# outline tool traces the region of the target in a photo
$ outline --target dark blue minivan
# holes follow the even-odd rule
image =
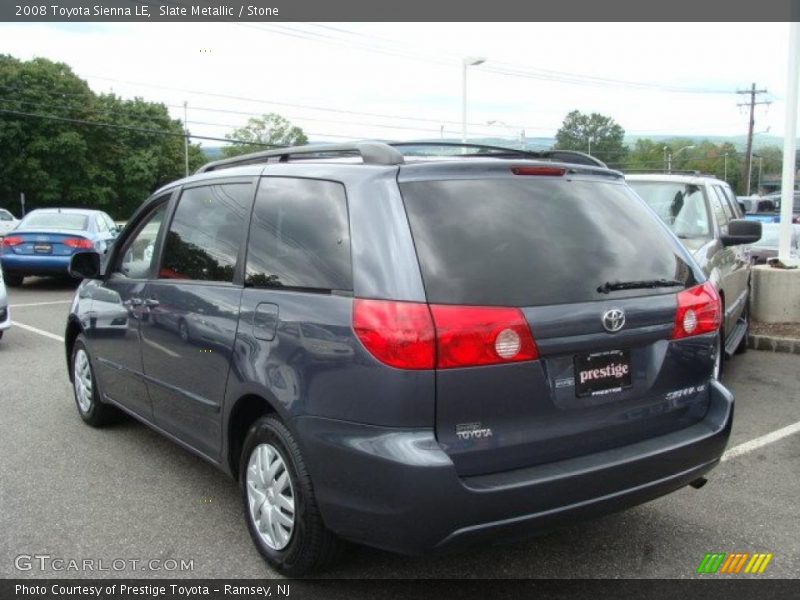
[[[106,256],[85,251],[72,259],[72,274],[86,278],[76,293],[66,330],[66,354],[80,416],[93,427],[105,424],[122,410],[227,472],[240,483],[246,521],[259,552],[281,573],[296,576],[321,568],[333,558],[342,539],[402,553],[419,553],[487,539],[513,539],[650,500],[690,484],[699,487],[723,454],[732,424],[733,396],[712,374],[721,320],[720,297],[681,244],[616,172],[562,151],[559,156],[469,148],[442,156],[414,156],[405,147],[368,142],[344,146],[313,146],[264,152],[210,163],[193,176],[164,187],[142,205]]]

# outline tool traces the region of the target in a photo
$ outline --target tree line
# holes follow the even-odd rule
[[[20,192],[25,194],[27,209],[55,206],[95,208],[108,212],[114,219],[125,220],[156,189],[185,175],[185,124],[171,117],[166,104],[146,101],[142,98],[124,99],[112,93],[96,93],[65,64],[38,57],[25,62],[8,55],[0,55],[0,206],[20,215]],[[589,152],[612,167],[625,171],[666,169],[666,162],[671,153],[673,170],[700,170],[728,180],[741,194],[743,154],[730,143],[716,144],[708,140],[672,139],[666,142],[641,138],[629,147],[624,144],[625,130],[608,116],[571,111],[556,134],[556,148]],[[276,146],[299,145],[309,142],[303,130],[279,115],[271,113],[250,120],[224,137],[231,142],[221,149],[224,157]],[[779,173],[781,168],[781,148],[771,147],[758,149],[763,174]],[[188,143],[188,168],[191,173],[208,159],[198,143]]]
[[[566,117],[556,135],[556,147],[560,149],[577,150],[589,153],[614,168],[625,172],[648,171],[666,171],[670,166],[673,171],[699,171],[724,179],[741,195],[758,192],[758,181],[759,169],[763,178],[781,174],[783,150],[777,146],[764,146],[755,151],[751,169],[751,191],[745,190],[745,154],[730,142],[716,143],[707,139],[696,139],[684,137],[671,138],[667,140],[637,139],[630,147],[624,143],[625,130],[610,117],[596,113],[587,114],[572,110]]]

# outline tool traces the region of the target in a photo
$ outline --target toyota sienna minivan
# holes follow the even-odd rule
[[[479,147],[414,152],[409,146],[366,142],[342,146],[314,146],[268,151],[210,163],[191,176],[160,189],[140,207],[106,255],[85,251],[72,259],[71,274],[85,278],[75,295],[66,329],[66,354],[79,416],[92,427],[107,424],[121,410],[225,471],[240,484],[246,522],[258,551],[279,572],[295,577],[325,567],[345,540],[400,553],[415,554],[485,541],[514,539],[650,500],[688,485],[700,486],[723,453],[732,426],[733,396],[712,376],[721,311],[719,295],[678,240],[617,173],[577,153],[535,153]]]

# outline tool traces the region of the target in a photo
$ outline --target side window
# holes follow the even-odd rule
[[[712,186],[713,192],[708,195],[712,210],[715,215],[718,225],[721,230],[725,230],[728,224],[729,218],[724,208],[723,204],[724,200],[720,197],[720,193],[717,186]]]
[[[253,214],[248,249],[246,272],[246,284],[251,286],[284,287],[330,290],[352,290],[352,275],[349,225],[345,190],[342,184],[329,181],[278,177],[263,177],[260,183]]]
[[[726,194],[721,186],[713,186],[716,194],[719,198],[721,203],[728,222],[736,218],[736,214]]]
[[[98,214],[95,218],[97,231],[100,233],[104,233],[108,231],[108,227],[106,222],[102,215]]]
[[[4,210],[0,210],[0,221],[11,221],[13,220],[13,216],[8,212]]]
[[[730,188],[731,187],[725,186],[720,186],[724,196],[727,198],[728,202],[732,209],[733,213],[733,218],[737,219],[742,217],[743,212],[741,208],[738,203],[737,199]]]
[[[247,183],[241,184],[236,183],[195,187],[183,190],[167,236],[159,278],[185,279],[207,281],[232,282],[239,252],[246,230],[246,225],[252,203],[252,185]]]
[[[144,279],[150,276],[157,238],[166,213],[167,202],[165,201],[148,217],[135,235],[127,241],[124,247],[118,256],[118,261],[113,271],[133,279]]]

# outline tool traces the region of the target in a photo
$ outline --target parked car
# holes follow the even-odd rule
[[[0,269],[0,339],[2,339],[5,330],[6,330],[11,326],[10,311],[8,304],[7,294],[2,269]]]
[[[35,209],[21,220],[11,235],[4,236],[0,249],[0,262],[5,272],[7,285],[20,286],[26,276],[67,276],[71,256],[78,251],[93,250],[103,254],[118,234],[118,228],[106,213],[94,210],[60,209]]]
[[[334,555],[340,539],[409,554],[502,538],[512,539],[650,500],[691,484],[698,488],[723,454],[731,429],[733,396],[714,376],[722,308],[717,290],[683,246],[616,172],[596,165],[541,160],[541,155],[513,150],[491,156],[404,157],[401,144],[362,143],[343,146],[309,146],[247,155],[205,165],[197,174],[159,189],[133,216],[105,261],[94,251],[74,255],[71,272],[86,278],[77,291],[65,331],[66,356],[79,415],[89,426],[101,426],[122,409],[239,480],[247,526],[258,551],[280,572],[294,577],[323,567]],[[128,308],[128,335],[100,335],[87,317],[111,291],[114,315]],[[215,318],[202,339],[176,333],[173,323],[201,312]]]
[[[769,258],[777,257],[778,253],[779,231],[780,227],[780,223],[764,223],[762,226],[762,236],[759,241],[753,244],[750,248],[751,259],[753,264],[765,264]],[[790,244],[790,258],[800,258],[800,225],[791,225],[792,229],[792,234]]]
[[[7,234],[17,226],[19,222],[13,215],[12,213],[4,209],[0,209],[0,239]]]
[[[758,220],[765,223],[776,223],[780,222],[781,193],[780,192],[758,197],[753,197],[745,213],[745,218],[753,220]],[[795,224],[800,224],[800,192],[795,192],[793,203],[792,222]]]
[[[712,176],[689,174],[638,174],[626,176],[628,183],[672,230],[692,254],[708,279],[715,287],[722,300],[724,311],[719,340],[725,352],[720,352],[715,377],[721,378],[724,356],[746,351],[749,325],[750,260],[748,244],[756,242],[761,236],[760,223],[744,220],[740,207],[733,192],[727,183]]]

